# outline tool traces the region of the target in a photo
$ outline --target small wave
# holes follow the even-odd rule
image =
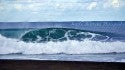
[[[7,38],[1,35],[0,36],[0,54],[9,54],[13,53],[14,55],[14,53],[29,54],[56,54],[60,53],[69,54],[80,54],[95,53],[110,53],[114,52],[119,53],[125,52],[125,42],[116,41],[114,42],[107,42],[95,41],[87,39],[86,39],[83,41],[72,40],[68,40],[60,42],[61,41],[55,42],[51,41],[44,43],[36,43],[28,42],[20,41],[17,39]]]

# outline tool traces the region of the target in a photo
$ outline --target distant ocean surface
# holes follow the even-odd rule
[[[106,62],[125,62],[125,21],[87,21],[83,22],[77,21],[73,21],[69,22],[0,22],[0,59],[10,59],[29,60],[50,60],[69,61],[87,61]]]

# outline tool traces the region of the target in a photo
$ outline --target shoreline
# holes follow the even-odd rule
[[[0,70],[125,70],[125,63],[115,62],[99,62],[83,61],[65,61],[49,60],[14,60],[4,59],[0,59]]]

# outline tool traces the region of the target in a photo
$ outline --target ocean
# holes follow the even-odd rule
[[[125,22],[123,21],[83,21],[85,22],[79,21],[71,21],[67,22],[0,22],[0,59],[27,60],[50,60],[69,61],[86,61],[105,62],[125,62]]]

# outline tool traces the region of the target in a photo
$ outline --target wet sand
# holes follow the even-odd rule
[[[54,61],[44,60],[46,61],[40,60],[0,60],[0,70],[125,70],[125,63],[107,62],[93,62],[77,61]]]

